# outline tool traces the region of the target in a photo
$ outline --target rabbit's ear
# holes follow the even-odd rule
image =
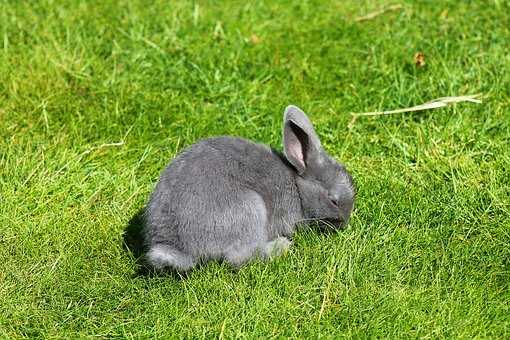
[[[305,170],[309,162],[313,159],[317,159],[321,145],[320,141],[309,119],[303,111],[296,106],[290,105],[285,109],[283,134],[284,146],[284,152],[287,159],[295,168],[299,174],[302,174]]]

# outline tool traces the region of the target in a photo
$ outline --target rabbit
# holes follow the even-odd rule
[[[197,264],[212,260],[226,261],[236,269],[254,258],[266,259],[285,253],[291,244],[290,238],[297,227],[309,221],[325,221],[336,229],[346,226],[354,206],[355,192],[352,178],[343,165],[338,163],[326,153],[307,115],[298,107],[290,105],[285,109],[283,127],[284,154],[277,152],[264,145],[239,138],[227,136],[204,139],[187,148],[174,159],[162,173],[145,209],[145,230],[146,260],[156,270],[173,270],[185,273]]]

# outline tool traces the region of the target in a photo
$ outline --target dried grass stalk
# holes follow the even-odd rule
[[[379,10],[368,14],[364,16],[362,16],[355,18],[355,22],[360,22],[364,21],[371,20],[387,12],[392,11],[399,10],[403,8],[404,7],[400,4],[395,4]]]
[[[352,115],[357,117],[362,116],[368,116],[383,115],[399,113],[412,112],[438,108],[443,107],[450,105],[454,103],[464,102],[468,102],[480,104],[482,101],[476,98],[480,97],[480,94],[476,94],[474,95],[444,97],[438,98],[420,105],[415,106],[411,107],[393,110],[385,111],[379,111],[360,113],[352,113]]]

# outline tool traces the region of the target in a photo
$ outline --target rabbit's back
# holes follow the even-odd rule
[[[244,242],[262,242],[283,235],[288,235],[292,233],[294,221],[300,218],[301,208],[292,170],[282,161],[280,156],[266,146],[253,143],[243,139],[231,137],[218,137],[203,140],[191,146],[174,159],[162,174],[147,208],[147,241],[150,246],[156,244],[165,244],[195,257],[208,258],[221,258],[228,248]],[[264,230],[254,230],[262,225]]]

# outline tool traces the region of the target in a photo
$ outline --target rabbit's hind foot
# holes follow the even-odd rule
[[[225,258],[227,262],[236,268],[240,267],[250,260],[256,257],[263,259],[270,259],[282,255],[287,252],[292,243],[290,240],[285,237],[279,237],[271,241],[262,244],[246,244],[242,246],[231,247],[225,254]]]

